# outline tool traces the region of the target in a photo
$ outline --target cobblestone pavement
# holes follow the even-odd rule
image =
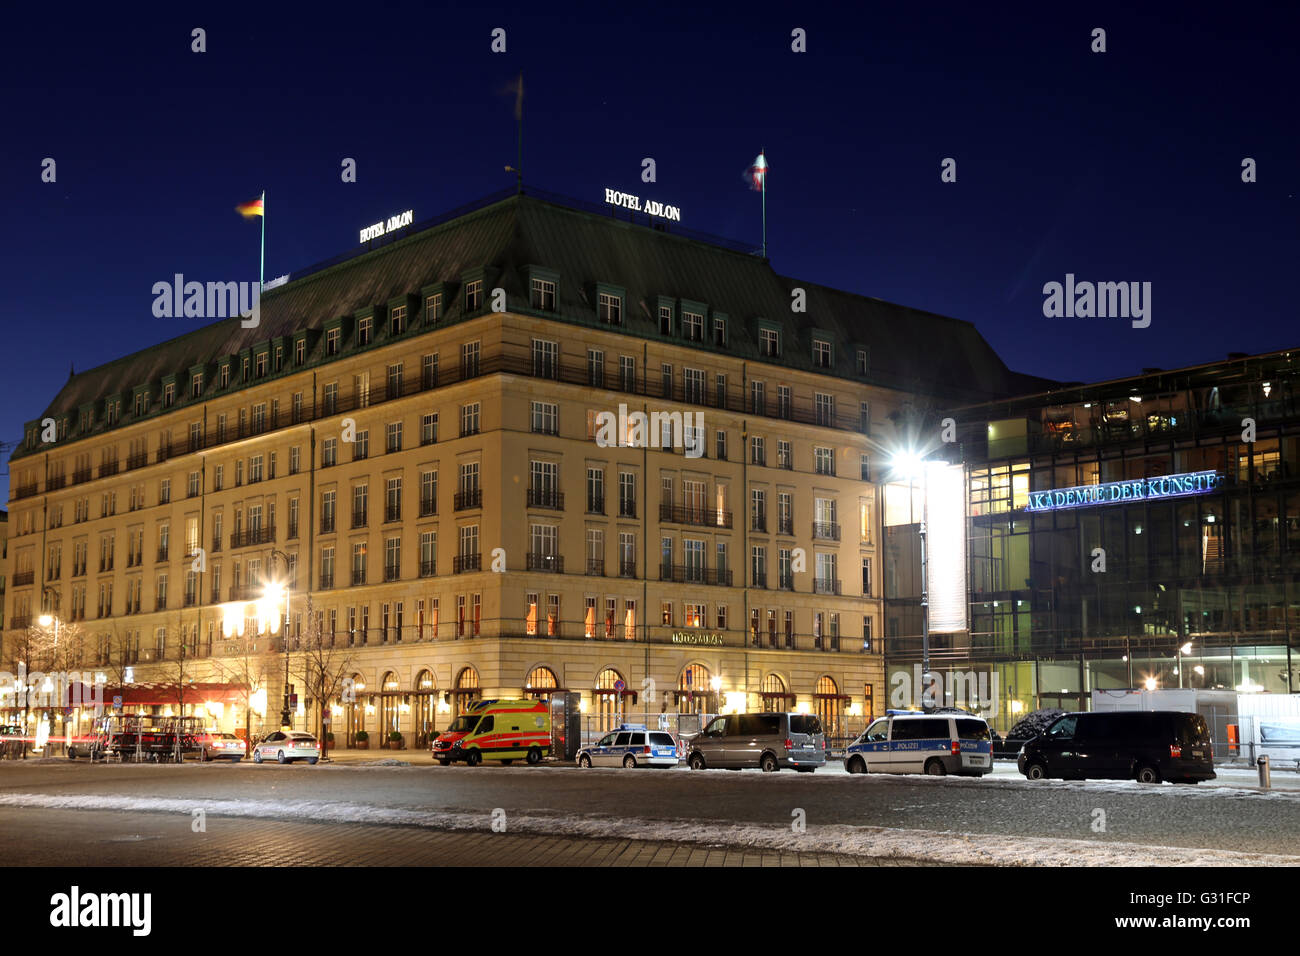
[[[754,866],[826,867],[888,865],[919,866],[921,862],[893,859],[882,861],[842,854],[751,850],[644,841],[559,837],[524,834],[432,830],[412,827],[309,823],[209,816],[205,821],[206,832],[193,833],[191,818],[183,815],[62,810],[45,810],[38,814],[13,808],[0,808],[0,833],[4,833],[6,865],[57,866],[485,866],[677,867]]]

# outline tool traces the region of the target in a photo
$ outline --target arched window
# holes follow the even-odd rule
[[[392,733],[401,731],[400,722],[400,708],[402,695],[397,675],[390,670],[384,674],[380,684],[379,705],[379,726],[382,738],[378,743],[383,746],[388,746]]]
[[[833,678],[825,675],[817,680],[813,696],[815,712],[823,726],[823,731],[827,737],[838,737],[843,735],[845,700]]]
[[[413,699],[413,725],[415,733],[415,745],[418,750],[428,747],[431,737],[436,735],[435,723],[436,711],[436,681],[432,672],[425,668],[416,677]]]
[[[552,694],[559,686],[555,673],[550,668],[543,666],[538,666],[530,670],[526,678],[524,692],[526,696],[549,701]]]
[[[762,678],[759,694],[763,709],[769,711],[788,711],[794,709],[795,695],[789,693],[786,683],[780,676],[774,673],[769,673]]]
[[[454,708],[456,715],[463,713],[469,704],[481,698],[481,692],[478,672],[471,666],[462,669],[457,676],[453,692]]]
[[[366,723],[365,700],[361,693],[367,688],[360,673],[355,673],[350,677],[352,693],[346,694],[344,698],[346,746],[351,747],[356,743],[357,732],[366,731]]]
[[[716,696],[711,685],[711,675],[707,667],[698,663],[693,663],[684,668],[680,674],[677,697],[678,701],[678,712],[684,714],[702,714],[707,713],[716,714],[718,710]]]
[[[635,700],[635,694],[625,692],[622,702],[615,686],[617,682],[624,679],[620,672],[612,668],[605,668],[596,676],[594,695],[596,699],[597,721],[597,729],[601,733],[611,730],[619,724],[620,703],[625,704],[628,698]]]

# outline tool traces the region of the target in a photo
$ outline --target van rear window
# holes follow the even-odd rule
[[[667,733],[650,733],[650,741],[653,746],[672,747],[676,746],[675,742],[671,735]]]
[[[794,733],[811,735],[822,734],[823,730],[819,718],[813,715],[799,714],[794,714],[789,717],[791,732]]]
[[[990,736],[987,724],[983,720],[963,719],[956,719],[956,725],[958,738],[968,740],[989,740]]]

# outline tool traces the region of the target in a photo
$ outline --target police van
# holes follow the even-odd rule
[[[606,735],[595,743],[579,750],[577,760],[579,766],[585,768],[596,766],[620,766],[631,769],[639,766],[672,767],[679,763],[678,743],[670,732],[662,730],[650,730],[643,724],[621,724],[617,730]]]
[[[969,714],[930,714],[908,711],[890,711],[887,715],[875,721],[845,751],[845,766],[848,773],[921,773],[938,776],[949,774],[981,776],[992,771],[992,752],[990,731],[985,719]]]

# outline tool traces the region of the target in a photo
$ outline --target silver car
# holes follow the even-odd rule
[[[813,715],[793,713],[759,713],[720,716],[709,723],[704,730],[690,741],[687,762],[690,769],[758,767],[767,773],[787,767],[808,773],[826,763],[824,734],[819,719]]]
[[[259,764],[265,759],[275,758],[281,764],[304,760],[313,765],[317,763],[321,754],[320,744],[311,733],[293,731],[285,732],[278,731],[268,735],[254,746],[252,754],[253,762]]]

